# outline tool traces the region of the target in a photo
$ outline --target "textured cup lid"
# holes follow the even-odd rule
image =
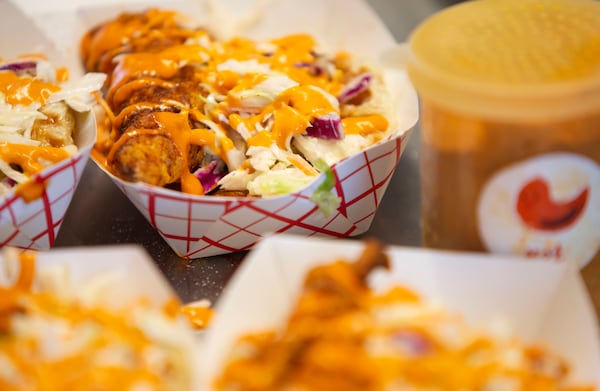
[[[410,40],[409,74],[420,93],[440,103],[464,106],[463,97],[469,102],[465,107],[480,114],[505,117],[507,110],[518,116],[519,106],[524,112],[534,110],[529,115],[546,116],[549,111],[559,115],[564,115],[598,109],[600,100],[600,2],[591,0],[476,0],[449,7],[425,21],[412,34]],[[553,106],[564,106],[564,98],[586,96],[568,109],[558,109]],[[480,98],[489,98],[491,106],[487,108]],[[502,107],[502,99],[508,100],[507,107]],[[452,104],[449,100],[459,100]]]

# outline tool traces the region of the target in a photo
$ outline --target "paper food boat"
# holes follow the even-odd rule
[[[416,94],[402,69],[384,69],[387,83],[396,102],[399,127],[388,139],[336,164],[333,169],[336,179],[335,194],[342,199],[339,208],[326,218],[309,198],[323,179],[323,175],[303,190],[288,195],[258,199],[254,198],[195,196],[143,184],[124,181],[105,171],[116,184],[179,256],[191,259],[251,249],[265,235],[284,233],[307,236],[345,237],[358,235],[367,231],[390,181],[418,117],[418,107]],[[204,25],[224,35],[234,31],[252,39],[263,39],[298,32],[310,32],[323,47],[332,51],[345,50],[357,56],[377,61],[386,50],[395,45],[393,37],[369,7],[361,0],[327,1],[309,0],[299,9],[295,0],[283,0],[268,2],[230,0],[217,3],[208,1],[188,3],[184,2],[169,3],[167,8],[182,10],[199,25]],[[114,18],[119,12],[144,9],[148,6],[133,5],[129,7],[97,8],[81,9],[80,14],[79,38],[87,29],[108,18]]]
[[[78,300],[85,302],[91,297],[95,306],[99,306],[119,312],[133,310],[141,302],[153,309],[161,309],[177,295],[147,253],[140,245],[118,245],[112,246],[78,247],[56,249],[36,253],[35,276],[48,275],[65,277],[62,283],[79,293]],[[185,354],[185,360],[189,365],[191,374],[192,390],[200,390],[196,366],[198,362],[197,336],[189,323],[185,321],[166,327],[162,324],[160,333],[171,330],[178,335],[169,338],[171,344]],[[4,255],[0,252],[0,285],[2,285],[3,269]],[[149,337],[159,340],[158,331]]]
[[[66,212],[84,169],[88,161],[90,152],[96,137],[96,129],[94,116],[88,113],[79,113],[77,117],[77,128],[74,140],[79,149],[78,153],[46,169],[30,180],[47,184],[41,197],[28,203],[12,192],[0,197],[0,247],[8,245],[17,247],[44,250],[52,248]],[[0,34],[4,37],[13,37],[13,39],[3,39],[0,55],[3,58],[14,58],[25,53],[44,53],[55,66],[63,66],[62,57],[56,49],[24,14],[9,1],[0,1],[0,10],[3,20],[0,24]]]
[[[577,272],[567,264],[495,255],[436,251],[390,246],[389,251],[392,267],[389,272],[376,271],[370,282],[372,287],[385,288],[398,283],[413,290],[425,299],[439,302],[452,312],[459,311],[471,325],[485,325],[496,319],[506,319],[514,328],[514,333],[525,342],[541,342],[570,362],[573,372],[573,379],[600,386],[600,345],[597,322],[583,283]],[[354,260],[361,252],[364,243],[354,240],[330,240],[322,238],[302,238],[280,234],[262,241],[249,255],[234,276],[217,303],[216,316],[205,336],[200,366],[205,390],[211,390],[210,384],[221,371],[224,361],[234,341],[243,334],[277,328],[285,321],[298,294],[306,271],[317,265],[333,261],[340,258]]]
[[[142,247],[135,245],[118,245],[116,246],[102,246],[58,248],[36,254],[36,273],[42,273],[46,270],[57,267],[64,268],[68,277],[68,285],[82,288],[93,279],[104,276],[111,278],[115,276],[116,281],[124,280],[127,284],[115,284],[110,291],[103,295],[102,301],[109,305],[124,308],[135,303],[141,298],[147,299],[152,306],[161,307],[169,300],[177,296],[155,264]],[[0,265],[2,261],[2,256],[0,252]]]

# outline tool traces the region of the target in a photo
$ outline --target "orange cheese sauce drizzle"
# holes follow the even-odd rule
[[[28,176],[32,176],[46,167],[50,164],[56,163],[69,157],[69,153],[65,149],[47,146],[41,147],[22,144],[12,144],[5,142],[0,142],[0,159],[11,164],[18,164],[22,169],[24,174]]]
[[[230,171],[237,168],[229,158],[232,150],[239,147],[228,132],[232,129],[242,136],[245,146],[240,152],[252,146],[269,147],[273,145],[292,154],[291,142],[293,137],[303,134],[315,118],[333,113],[342,117],[340,104],[335,98],[345,86],[349,71],[341,64],[350,56],[343,53],[331,58],[318,55],[317,42],[308,34],[294,34],[263,42],[237,37],[224,41],[216,41],[205,31],[178,27],[188,39],[157,50],[149,49],[143,51],[119,54],[111,71],[106,96],[106,102],[115,120],[111,130],[101,132],[110,136],[100,136],[94,156],[102,158],[121,135],[116,131],[126,113],[138,111],[141,107],[139,102],[129,103],[136,93],[152,85],[159,90],[189,92],[188,97],[174,101],[185,109],[178,114],[156,114],[155,119],[162,123],[160,128],[169,132],[185,158],[191,144],[205,146],[227,163]],[[160,35],[171,37],[177,28],[177,16],[172,12],[153,9],[138,15],[123,15],[90,31],[81,42],[83,56],[89,69],[93,70],[103,55],[117,51],[119,47],[130,47]],[[373,114],[341,118],[348,134],[368,135],[377,142],[390,127],[383,114]],[[202,112],[210,125],[208,130],[191,129],[183,117],[194,112]],[[194,194],[202,194],[201,188],[188,170],[181,176],[181,191]],[[271,95],[260,90],[264,84],[275,83],[274,77],[285,78],[288,87]],[[316,175],[319,170],[307,168],[308,161],[292,157],[288,164],[307,174]],[[190,92],[185,90],[191,86],[201,87]],[[151,24],[154,28],[151,35],[144,36],[149,33]],[[214,133],[213,139],[208,137],[209,131]]]
[[[37,71],[29,70],[16,71],[10,68],[0,71],[0,105],[4,105],[7,110],[11,110],[22,107],[33,112],[44,106],[52,95],[62,90],[60,84],[69,80],[69,72],[67,68],[62,67],[53,69],[55,73],[52,81],[47,81],[40,77],[31,75]],[[56,147],[32,145],[29,143],[21,144],[11,141],[0,141],[0,158],[6,165],[17,170],[19,177],[30,178],[47,167],[68,158],[70,154],[64,149]],[[39,198],[45,189],[47,183],[32,181],[25,182],[20,178],[17,182],[21,182],[16,190],[16,195],[20,196],[27,202]],[[39,66],[38,62],[48,62],[46,55],[33,53],[20,56],[11,62],[33,62],[35,70]],[[25,124],[14,125],[9,122],[9,127],[23,126],[13,134],[31,140],[31,128],[27,128]],[[46,117],[40,111],[38,117]]]
[[[6,377],[6,371],[0,372],[0,389],[7,391],[39,390],[54,391],[67,389],[88,390],[97,388],[127,390],[144,385],[145,390],[190,390],[190,379],[186,364],[179,362],[182,358],[174,345],[166,346],[136,326],[134,314],[143,311],[156,311],[157,315],[174,322],[187,319],[178,300],[174,299],[166,302],[163,308],[151,309],[149,301],[142,298],[116,310],[88,303],[79,303],[75,297],[67,297],[36,287],[36,254],[32,252],[22,252],[16,255],[19,266],[19,272],[12,286],[0,286],[0,358],[12,368],[11,375]],[[17,320],[30,331],[24,333],[13,327]],[[53,343],[51,355],[45,346]],[[8,255],[5,251],[3,262],[7,262]],[[44,331],[33,332],[43,326]],[[178,328],[171,332],[181,332]],[[58,325],[61,331],[57,335]]]
[[[376,391],[396,389],[403,390],[484,390],[501,389],[507,391],[592,391],[595,387],[588,385],[572,385],[568,375],[571,369],[565,359],[542,344],[521,341],[518,337],[469,324],[461,314],[424,299],[416,291],[399,284],[380,291],[372,289],[366,280],[363,266],[339,258],[309,270],[285,320],[277,327],[253,331],[240,335],[228,353],[226,362],[213,385],[216,390],[351,390]]]
[[[0,91],[5,97],[6,103],[13,105],[22,105],[26,106],[35,103],[44,104],[51,94],[60,90],[59,86],[53,83],[49,83],[30,77],[21,77],[12,72],[5,72],[0,72]]]

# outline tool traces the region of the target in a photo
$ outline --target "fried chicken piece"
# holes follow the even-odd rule
[[[168,133],[158,130],[144,129],[124,134],[111,149],[107,162],[112,171],[119,177],[125,180],[133,182],[144,182],[152,185],[163,186],[176,181],[181,177],[184,167],[183,153],[176,144]]]
[[[363,301],[370,295],[366,280],[368,274],[377,267],[389,267],[389,262],[382,243],[375,240],[367,240],[362,253],[354,263],[342,260],[315,267],[308,272],[298,301],[283,333],[266,333],[253,340],[248,340],[251,346],[245,346],[243,357],[228,366],[217,387],[221,389],[261,390],[284,389],[282,385],[299,384],[314,386],[300,389],[345,390],[373,390],[369,365],[360,362],[365,356],[355,328],[344,324],[345,315],[361,313]],[[326,341],[323,335],[335,335],[339,340]]]
[[[167,12],[156,9],[149,9],[145,11],[134,13],[123,13],[116,19],[99,24],[87,32],[82,39],[80,46],[81,56],[87,71],[100,71],[100,64],[102,57],[112,52],[114,54],[103,61],[106,63],[114,57],[115,49],[118,53],[120,47],[129,45],[132,41],[149,34],[151,35],[153,30],[157,34],[171,29],[176,30],[182,29],[178,19],[178,15],[174,12]]]
[[[366,286],[366,280],[369,275],[375,268],[382,267],[388,270],[390,266],[388,257],[384,250],[384,244],[374,239],[367,239],[363,251],[357,260],[351,264],[356,275]]]
[[[185,170],[193,173],[208,161],[206,147],[192,144],[188,145],[178,136],[182,123],[161,123],[159,113],[171,112],[184,114],[190,109],[201,110],[204,106],[202,82],[198,77],[200,64],[178,65],[179,69],[172,73],[170,67],[167,73],[155,72],[152,66],[153,54],[182,45],[188,40],[205,39],[207,32],[202,29],[185,27],[179,13],[152,8],[140,13],[123,13],[116,19],[99,25],[88,32],[81,41],[81,57],[87,69],[108,73],[105,102],[114,119],[109,125],[109,130],[95,148],[107,154],[107,166],[116,176],[129,181],[139,181],[158,186],[177,187]],[[149,67],[139,67],[137,54],[149,54]],[[200,124],[189,128],[193,129],[207,125]],[[158,65],[161,57],[155,57]]]
[[[160,127],[160,123],[153,114],[157,112],[167,112],[180,113],[180,107],[165,105],[158,105],[151,102],[142,102],[138,104],[129,106],[121,112],[117,119],[113,124],[116,128],[118,136],[136,129],[157,129]]]
[[[31,138],[40,141],[42,146],[62,147],[73,144],[73,133],[75,129],[76,121],[75,116],[67,104],[61,101],[42,106],[39,111],[46,115],[47,119],[37,120],[35,121],[32,128]]]
[[[123,54],[145,52],[158,52],[162,50],[173,46],[182,44],[193,35],[193,31],[176,28],[169,30],[152,30],[145,36],[130,40],[127,44],[108,50],[101,55],[97,65],[97,71],[110,75],[114,69],[116,64],[116,57]]]
[[[193,66],[184,66],[170,79],[161,79],[140,75],[136,78],[132,78],[121,85],[111,88],[107,97],[107,101],[116,114],[123,110],[128,106],[142,102],[147,103],[153,103],[157,104],[200,109],[204,106],[204,102],[201,98],[204,94],[200,86],[201,82],[196,75],[196,68]]]
[[[135,79],[114,90],[112,89],[107,97],[107,101],[110,105],[116,115],[129,106],[144,102],[152,102],[157,104],[185,107],[190,107],[190,102],[185,89],[181,89],[177,84],[161,80],[151,79]]]
[[[303,292],[299,301],[295,317],[314,316],[326,318],[347,310],[360,307],[365,293],[368,289],[366,280],[370,272],[378,267],[389,268],[389,261],[384,249],[383,244],[375,240],[367,240],[363,251],[357,260],[352,263],[344,261],[339,261],[316,267],[310,270],[305,280]]]

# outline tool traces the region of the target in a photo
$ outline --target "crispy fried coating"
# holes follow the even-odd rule
[[[119,118],[119,122],[114,124],[118,129],[118,135],[120,135],[136,129],[158,129],[160,125],[153,113],[160,112],[172,112],[176,113],[180,110],[176,107],[164,105],[157,105],[150,103],[146,104],[141,104],[129,107],[127,111],[123,111],[121,116]]]
[[[367,240],[363,251],[358,259],[353,263],[341,261],[316,267],[308,272],[305,280],[303,293],[299,300],[297,312],[294,316],[301,318],[308,316],[315,316],[319,318],[327,318],[348,310],[358,308],[362,305],[361,301],[368,288],[366,280],[371,271],[379,267],[389,268],[389,260],[382,243],[376,240]]]
[[[382,243],[373,239],[366,239],[363,251],[357,259],[352,263],[343,262],[338,266],[325,265],[311,269],[307,275],[305,282],[306,291],[331,292],[338,292],[342,290],[366,289],[366,279],[370,272],[378,267],[389,268],[389,260]],[[343,276],[347,274],[347,278]]]
[[[139,180],[150,177],[164,178],[157,183],[172,184],[176,179],[170,175],[181,176],[181,171],[178,166],[184,167],[187,161],[187,167],[191,173],[206,164],[206,159],[211,160],[202,146],[189,144],[186,152],[176,145],[168,146],[169,141],[160,138],[159,134],[164,135],[173,144],[171,133],[165,132],[163,125],[157,118],[155,114],[167,112],[179,113],[180,108],[171,106],[148,103],[128,106],[114,123],[116,131],[113,137],[117,139],[122,138],[127,141],[116,143],[121,145],[113,148],[110,153],[109,164],[113,167],[119,167],[118,176],[127,180]],[[158,165],[155,162],[153,167],[147,167],[147,161],[158,162],[165,162],[164,167],[158,171],[170,173],[167,175],[157,175],[155,170]],[[143,152],[144,158],[140,160],[132,150],[137,147]],[[161,145],[150,145],[158,140]],[[183,159],[183,153],[187,153],[187,160]],[[166,163],[177,159],[177,163]],[[128,169],[124,165],[136,166]],[[173,152],[177,152],[177,155],[169,155]],[[168,167],[177,167],[175,170]]]
[[[356,330],[344,320],[368,307],[368,287],[365,280],[371,271],[379,267],[389,267],[388,258],[383,244],[374,240],[368,240],[360,257],[354,263],[341,260],[315,267],[308,272],[296,307],[290,316],[284,334],[265,333],[249,337],[248,354],[238,361],[231,362],[217,383],[217,389],[258,390],[269,390],[288,389],[283,385],[302,384],[307,387],[295,388],[290,385],[289,389],[308,390],[334,390],[357,391],[372,390],[376,388],[371,375],[371,368],[360,361],[366,361],[361,345],[359,322]],[[324,339],[329,335],[337,335],[331,340]]]
[[[116,59],[119,55],[130,53],[143,52],[158,52],[171,46],[183,44],[191,34],[186,30],[174,29],[172,30],[158,31],[154,30],[149,32],[149,35],[141,38],[130,40],[127,44],[108,50],[101,55],[96,67],[97,71],[109,74],[115,69]]]
[[[158,186],[164,186],[179,179],[184,169],[183,153],[178,147],[169,134],[161,131],[143,130],[145,131],[131,131],[120,138],[119,142],[114,145],[108,156],[108,164],[116,175],[125,180],[133,182],[143,182]]]
[[[141,79],[137,79],[126,84],[116,90],[110,97],[109,102],[115,109],[114,111],[118,113],[127,107],[142,102],[154,102],[157,104],[168,104],[177,105],[185,107],[190,107],[190,103],[185,89],[182,89],[179,85],[167,83],[156,83]]]
[[[188,117],[189,127],[182,119],[192,111],[202,112],[205,104],[203,86],[199,70],[203,67],[196,50],[184,45],[189,40],[206,39],[207,33],[201,29],[184,27],[178,13],[156,9],[149,9],[139,13],[123,13],[118,18],[99,25],[88,32],[81,41],[81,56],[87,70],[106,72],[108,76],[105,86],[104,97],[110,120],[103,124],[111,129],[104,131],[96,144],[95,149],[105,155],[107,167],[113,174],[127,181],[140,181],[156,186],[174,188],[181,187],[182,176],[192,174],[220,156],[220,140],[196,134],[194,142],[181,133],[209,126],[201,121],[192,124],[193,116]],[[165,120],[167,112],[181,114],[176,121]],[[171,58],[167,60],[159,54],[164,50],[170,50]],[[185,50],[177,51],[178,46],[185,46]]]
[[[203,101],[199,98],[201,95],[200,79],[198,81],[194,66],[183,66],[171,79],[167,80],[158,79],[151,77],[140,77],[132,79],[122,85],[112,89],[107,99],[108,102],[116,113],[118,113],[131,105],[140,103],[140,102],[181,107],[192,107],[199,108],[203,107]]]
[[[127,52],[150,49],[160,50],[163,46],[175,41],[184,41],[193,31],[182,28],[178,15],[173,12],[161,12],[155,9],[150,9],[142,12],[124,12],[116,19],[102,23],[89,30],[82,39],[80,47],[81,56],[86,70],[91,71],[102,71],[103,67],[113,68],[112,62],[117,55]]]

